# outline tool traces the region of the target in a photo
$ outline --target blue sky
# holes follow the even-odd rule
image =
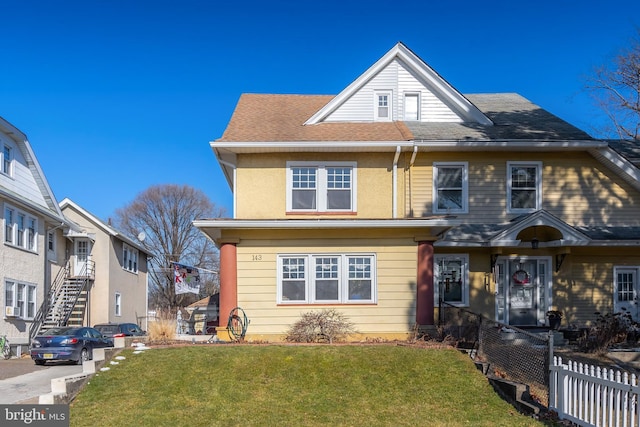
[[[152,184],[187,184],[203,191],[214,203],[232,213],[232,195],[208,143],[221,137],[241,93],[337,94],[400,40],[462,93],[515,92],[592,134],[604,117],[584,93],[584,77],[627,45],[640,25],[640,1],[634,0],[590,1],[459,1],[455,2],[415,1],[308,1],[125,0],[0,0],[3,18],[0,27],[2,62],[0,66],[0,115],[26,133],[58,201],[68,197],[105,221]]]

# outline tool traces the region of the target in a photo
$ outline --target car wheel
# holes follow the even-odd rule
[[[44,360],[38,359],[34,359],[35,364],[38,365],[44,365],[46,361]]]
[[[81,350],[80,357],[77,362],[78,365],[82,365],[84,361],[90,360],[89,353],[88,349],[84,348]]]

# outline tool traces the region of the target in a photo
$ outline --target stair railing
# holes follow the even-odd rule
[[[65,266],[59,270],[50,287],[48,293],[35,316],[29,330],[29,337],[31,341],[39,332],[47,316],[53,307],[53,303],[64,287],[65,280],[69,276],[70,266],[71,268],[70,260],[67,260]]]

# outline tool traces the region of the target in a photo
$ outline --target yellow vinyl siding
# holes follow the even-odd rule
[[[523,161],[542,162],[542,208],[572,225],[601,224],[640,225],[640,193],[588,154],[580,152],[563,153],[547,152],[513,153],[440,153],[429,153],[421,153],[409,173],[405,175],[407,181],[407,208],[416,217],[433,215],[433,162],[469,161],[469,213],[457,215],[466,221],[478,223],[499,223],[509,221],[514,216],[507,214],[507,161]]]
[[[406,336],[415,320],[415,286],[417,262],[417,247],[413,239],[346,239],[325,241],[318,239],[306,239],[302,248],[300,242],[289,240],[279,240],[261,241],[247,240],[238,245],[238,304],[244,309],[251,321],[247,335],[248,339],[279,339],[285,334],[289,326],[299,319],[302,313],[325,308],[335,308],[343,313],[355,324],[357,329],[376,335],[399,336]],[[282,254],[299,254],[339,253],[372,253],[376,255],[376,268],[378,304],[277,305],[277,255]]]

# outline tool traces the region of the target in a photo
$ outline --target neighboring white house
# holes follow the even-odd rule
[[[2,245],[0,245],[0,279],[2,287],[3,304],[0,325],[0,334],[7,337],[14,353],[20,353],[29,342],[30,329],[39,309],[43,302],[50,283],[64,265],[65,247],[63,232],[69,229],[70,225],[63,215],[25,134],[0,117],[0,204],[2,211]]]
[[[91,325],[108,322],[136,322],[146,330],[147,296],[147,262],[148,254],[140,244],[128,238],[68,199],[58,203],[38,162],[26,135],[0,117],[0,204],[2,223],[0,254],[0,279],[3,305],[0,322],[0,335],[7,337],[14,355],[19,355],[27,350],[31,338],[41,330],[61,324]]]

